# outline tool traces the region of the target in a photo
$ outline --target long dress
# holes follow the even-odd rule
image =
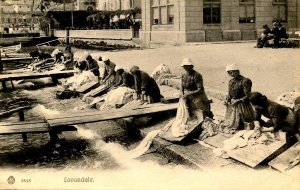
[[[191,92],[189,91],[194,91],[200,88],[200,92],[199,92],[188,97],[187,96],[186,102],[191,117],[196,116],[198,112],[200,109],[203,113],[203,118],[207,117],[211,117],[212,119],[213,115],[211,111],[210,112],[211,107],[210,106],[210,102],[208,99],[204,89],[203,83],[203,79],[201,74],[193,70],[189,73],[186,73],[182,75],[181,83],[184,94]]]
[[[160,98],[164,97],[160,94],[160,90],[157,84],[153,78],[149,76],[150,75],[143,71],[139,71],[134,75],[135,79],[135,88],[138,94],[141,94],[143,90],[144,91],[146,96],[150,96],[151,102],[152,103],[160,102]]]
[[[254,119],[254,111],[249,101],[249,96],[251,92],[252,82],[251,80],[247,78],[240,75],[240,76],[234,78],[229,81],[229,93],[228,98],[230,103],[233,99],[242,99],[242,101],[233,106],[234,105],[227,105],[227,119],[229,119],[229,124],[226,128],[232,132],[236,130],[244,129],[248,127],[246,124],[248,125],[249,124],[250,129],[254,127],[251,123],[253,123]]]

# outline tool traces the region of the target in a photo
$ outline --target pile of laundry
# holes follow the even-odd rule
[[[203,122],[202,125],[202,131],[199,137],[199,140],[203,141],[204,140],[209,137],[210,137],[214,136],[218,134],[218,132],[222,132],[223,130],[223,125],[222,125],[215,123],[214,123],[213,119],[206,117]]]
[[[151,74],[151,76],[157,83],[161,85],[165,84],[165,79],[172,79],[170,78],[178,79],[179,77],[171,73],[170,69],[169,68],[169,67],[164,64],[161,64],[155,68]]]
[[[62,85],[65,89],[74,90],[75,90],[80,87],[84,85],[85,84],[92,82],[97,82],[98,80],[98,79],[92,72],[86,71],[81,72],[83,73],[75,73],[74,76],[73,76],[69,78],[64,82],[63,81]]]
[[[212,151],[218,156],[224,158],[229,158],[228,152],[235,149],[243,148],[247,146],[253,146],[259,144],[263,144],[268,145],[276,141],[280,141],[284,139],[283,138],[282,133],[278,132],[274,133],[269,132],[267,133],[260,133],[259,131],[253,130],[240,130],[232,137],[224,141],[224,146],[221,148],[216,148]]]
[[[101,106],[100,108],[101,110],[108,109],[117,108],[121,107],[126,104],[133,100],[133,95],[135,92],[134,90],[127,87],[119,87],[117,88],[112,90],[107,93],[103,100],[104,100],[104,102]]]

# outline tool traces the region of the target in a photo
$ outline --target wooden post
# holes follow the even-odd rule
[[[58,80],[55,76],[51,76],[52,81],[56,86],[58,84]]]
[[[15,89],[12,79],[10,77],[10,81],[13,89],[14,91]]]
[[[5,91],[6,91],[7,87],[6,89],[6,81],[4,80],[2,80],[2,90]]]
[[[66,31],[66,44],[69,45],[69,28],[67,26]]]
[[[21,121],[25,121],[24,110],[23,109],[19,111],[19,120]],[[27,142],[27,134],[26,133],[22,133],[23,142]]]
[[[1,58],[1,49],[0,52],[0,72],[4,71],[3,70],[3,64]]]

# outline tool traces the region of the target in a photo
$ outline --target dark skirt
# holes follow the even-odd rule
[[[248,128],[253,129],[254,127],[254,125],[252,125],[254,120],[254,110],[250,104],[251,103],[247,103],[241,102],[236,105],[237,106],[227,105],[226,116],[227,121],[228,119],[229,125],[225,127],[229,130],[233,132],[237,130],[250,129]]]

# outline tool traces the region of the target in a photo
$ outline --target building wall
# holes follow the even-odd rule
[[[137,7],[141,7],[141,1],[143,0],[98,0],[97,3],[97,9],[100,10],[114,11],[117,10],[128,10]]]
[[[141,40],[146,47],[151,45],[151,43],[161,43],[182,44],[188,42],[220,41],[224,40],[228,41],[241,40],[255,40],[261,33],[263,24],[267,24],[271,27],[275,18],[279,17],[281,18],[285,9],[280,8],[281,12],[280,14],[277,10],[278,6],[286,6],[286,21],[281,22],[285,27],[291,31],[296,30],[300,30],[300,0],[287,0],[286,5],[280,5],[276,4],[275,0],[254,0],[253,2],[236,0],[220,0],[220,23],[207,23],[207,10],[211,10],[210,5],[204,2],[206,0],[173,0],[174,6],[174,24],[153,24],[153,20],[156,14],[151,0],[144,0],[142,3],[142,20],[143,28],[141,32]],[[214,3],[211,7],[218,7],[218,3]],[[217,17],[211,16],[211,20],[217,19]]]
[[[97,0],[76,0],[76,10],[91,10],[89,9],[96,10],[97,8],[97,4],[98,4]]]
[[[131,40],[132,38],[132,30],[128,29],[123,29],[121,30],[70,30],[69,33],[69,37],[73,39],[99,39],[97,40],[104,39],[123,40]],[[59,38],[65,38],[66,36],[66,31],[64,30],[55,30],[53,35]]]
[[[0,2],[0,28],[1,28],[0,32],[2,32],[6,33],[5,29],[8,29],[8,33],[27,32],[25,31],[32,32],[38,32],[39,30],[39,17],[34,17],[33,18],[31,8],[32,4],[33,3],[25,0],[13,0],[15,1]],[[33,8],[34,10],[37,8],[38,4],[35,4]]]

